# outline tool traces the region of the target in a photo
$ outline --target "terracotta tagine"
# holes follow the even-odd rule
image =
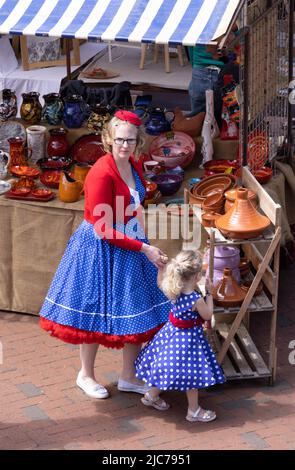
[[[71,203],[69,202],[74,202],[78,201],[83,190],[83,183],[80,181],[78,181],[71,177],[68,173],[64,172],[63,171],[59,184],[59,190],[58,194],[61,201]]]
[[[270,221],[267,217],[260,214],[253,206],[248,197],[248,190],[244,188],[239,188],[237,191],[237,197],[232,208],[216,221],[216,227],[226,236],[235,239],[247,239],[256,237],[262,234],[263,231],[270,225]]]
[[[229,246],[214,246],[213,267],[213,286],[216,286],[222,278],[225,268],[230,268],[233,276],[235,280],[239,283],[240,281],[240,268],[239,270],[240,262],[240,252],[238,248]],[[209,261],[209,249],[205,253],[204,260],[207,266],[206,277],[210,276],[209,275],[209,267],[208,269]]]
[[[225,205],[225,212],[227,212],[233,206],[237,195],[237,190],[240,188],[234,188],[225,192],[225,200],[226,198]],[[248,190],[248,198],[251,202],[255,209],[258,207],[258,201],[256,193],[251,190]]]
[[[212,290],[213,298],[216,304],[220,306],[227,307],[233,307],[241,305],[246,295],[246,292],[242,290],[238,284],[235,280],[232,275],[232,270],[229,268],[224,268],[223,274],[222,278]]]

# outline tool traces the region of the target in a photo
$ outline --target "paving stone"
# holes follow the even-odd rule
[[[42,395],[44,394],[43,390],[42,390],[34,385],[33,383],[25,383],[17,385],[17,388],[21,391],[28,397],[32,397]]]
[[[31,405],[33,406],[28,406],[23,408],[23,410],[26,416],[31,420],[47,420],[51,419],[40,407],[36,405]]]
[[[270,447],[265,440],[266,439],[261,438],[259,435],[254,432],[249,432],[241,434],[241,438],[247,443],[250,444],[250,445],[253,450],[260,449],[265,449]]]

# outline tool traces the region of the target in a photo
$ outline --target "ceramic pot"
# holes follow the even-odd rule
[[[61,123],[63,115],[63,103],[59,93],[49,93],[51,94],[44,95],[43,98],[45,102],[44,106],[42,110],[42,119],[48,121],[46,122],[52,125],[57,125]]]
[[[270,221],[267,217],[260,214],[253,206],[248,197],[248,190],[240,187],[237,191],[237,197],[232,208],[216,221],[216,227],[226,236],[235,239],[247,239],[256,237],[262,234],[265,229],[270,226]]]
[[[23,101],[21,105],[20,112],[21,118],[28,123],[32,124],[36,124],[40,122],[41,118],[42,111],[42,107],[39,99],[40,93],[36,92],[31,92],[29,93],[23,93],[22,95]]]
[[[229,268],[225,268],[221,280],[217,284],[212,290],[213,298],[216,304],[225,307],[233,307],[241,305],[247,293],[243,291],[235,280],[232,275],[232,270]]]
[[[160,108],[154,108],[151,112],[148,120],[145,125],[146,132],[151,135],[158,135],[162,133],[171,131],[171,123],[174,118],[174,113],[169,114],[164,110]]]
[[[17,98],[15,92],[9,89],[4,89],[0,95],[2,98],[0,101],[0,121],[4,122],[5,121],[12,117],[15,117],[17,113]]]
[[[8,139],[8,140],[10,147],[10,154],[9,171],[12,166],[16,166],[21,165],[26,166],[27,164],[27,160],[31,157],[32,153],[32,150],[26,147],[25,144],[25,140],[21,137],[13,137]]]
[[[78,181],[80,181],[84,184],[86,177],[89,171],[89,170],[93,167],[85,163],[76,163],[74,169],[74,179]]]
[[[82,192],[83,192],[83,183],[80,181],[78,181],[71,177],[68,173],[62,171],[62,175],[60,179],[59,186],[59,190],[58,194],[61,201],[69,203],[78,201]]]
[[[111,118],[110,110],[108,107],[102,106],[98,104],[99,105],[91,106],[91,113],[88,119],[87,124],[88,129],[92,131],[93,132],[102,132],[102,130],[104,126]]]
[[[32,154],[30,159],[32,163],[36,163],[40,159],[44,158],[45,154],[46,132],[46,127],[34,125],[35,126],[30,126],[26,129],[27,135],[27,141],[28,145],[32,150]]]
[[[89,117],[89,113],[90,109],[88,105],[83,100],[82,96],[78,95],[73,95],[64,99],[65,103],[64,105],[63,118],[64,122],[68,128],[77,128],[81,127],[84,121]]]
[[[240,280],[240,272],[239,268],[240,260],[240,253],[238,248],[225,246],[214,246],[214,259],[213,282],[213,286],[216,286],[223,276],[224,269],[229,267],[232,271],[232,275],[239,284]],[[207,250],[204,257],[204,260],[207,265],[209,265],[209,251]],[[207,268],[206,276],[209,276],[209,268]]]
[[[232,207],[233,207],[237,194],[237,189],[239,189],[240,188],[235,188],[229,190],[225,192],[225,196],[226,200],[225,205],[225,212],[226,212]],[[258,207],[258,202],[256,193],[251,190],[248,190],[248,197],[255,209]]]
[[[54,128],[49,131],[50,135],[49,141],[47,147],[47,153],[49,157],[65,157],[69,156],[70,146],[67,139],[67,130],[63,128]]]

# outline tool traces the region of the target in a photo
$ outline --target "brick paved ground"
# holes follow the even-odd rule
[[[278,335],[278,377],[274,387],[268,387],[265,380],[252,380],[229,383],[201,393],[203,406],[215,409],[219,419],[211,423],[189,423],[185,421],[186,402],[184,394],[174,392],[166,395],[172,405],[171,410],[161,413],[140,404],[140,395],[118,392],[116,388],[116,382],[120,368],[121,353],[102,348],[97,358],[97,375],[110,390],[112,395],[111,399],[98,401],[88,398],[74,384],[79,365],[78,348],[51,338],[38,328],[38,317],[4,312],[0,313],[0,337],[3,349],[3,362],[0,366],[0,449],[122,449],[129,450],[182,449],[295,449],[295,365],[288,364],[289,342],[295,339],[295,266],[281,272]],[[251,333],[262,350],[267,350],[268,328],[267,313],[253,317]]]

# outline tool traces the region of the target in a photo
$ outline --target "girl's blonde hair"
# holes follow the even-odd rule
[[[141,154],[145,144],[144,133],[142,126],[138,127],[134,125],[127,121],[124,121],[114,116],[110,121],[106,123],[103,129],[102,134],[102,140],[105,152],[112,152],[112,144],[114,137],[114,127],[121,125],[127,125],[131,127],[135,127],[137,130],[137,143],[133,154],[136,161],[139,159],[140,154]]]
[[[172,301],[176,301],[185,286],[186,282],[190,280],[191,278],[202,270],[202,258],[200,253],[190,250],[183,250],[174,258],[168,263],[163,280],[161,284],[161,288],[166,296]]]

